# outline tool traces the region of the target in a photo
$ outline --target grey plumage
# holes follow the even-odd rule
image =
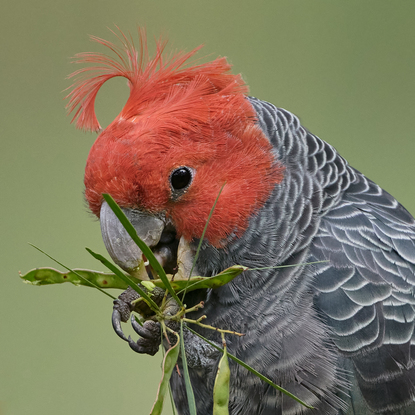
[[[274,147],[276,156],[285,167],[284,180],[275,189],[264,207],[251,219],[247,232],[222,251],[204,243],[197,266],[202,275],[211,275],[233,264],[242,264],[251,268],[305,263],[315,261],[329,261],[324,263],[277,269],[246,272],[225,287],[211,291],[197,291],[186,296],[188,306],[204,299],[206,308],[193,315],[208,314],[208,324],[247,333],[243,338],[228,337],[228,350],[316,408],[318,412],[309,410],[277,392],[239,366],[232,364],[230,413],[234,415],[357,414],[394,414],[407,415],[415,412],[413,401],[415,379],[413,338],[415,314],[415,223],[411,215],[391,196],[350,166],[331,146],[307,131],[291,113],[254,98],[249,98],[257,113],[259,124]],[[187,333],[187,354],[194,357],[191,372],[199,414],[212,413],[211,397],[218,355],[213,351],[205,348],[195,336]],[[180,414],[187,414],[183,379],[174,374],[172,381],[173,394]],[[218,334],[199,330],[203,335],[219,343]]]

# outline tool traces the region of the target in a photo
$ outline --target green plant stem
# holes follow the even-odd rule
[[[189,323],[195,324],[201,327],[222,333],[226,333],[236,335],[240,337],[244,336],[246,334],[236,332],[234,331],[227,330],[216,328],[210,325],[206,325],[201,323],[200,320],[203,318],[197,319],[199,320],[194,320],[186,318],[182,318],[182,321]],[[205,317],[206,319],[206,315],[201,317]]]

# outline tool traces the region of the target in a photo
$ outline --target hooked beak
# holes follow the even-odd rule
[[[175,275],[175,279],[188,278],[193,268],[192,276],[198,275],[197,270],[193,265],[195,250],[183,236],[179,240],[174,226],[163,218],[157,217],[149,213],[133,209],[121,208],[135,229],[139,237],[150,247],[158,261],[164,269],[166,273]],[[152,270],[143,263],[143,253],[128,234],[105,200],[101,205],[100,218],[102,237],[107,250],[114,262],[124,270],[139,279],[153,279]]]
[[[129,235],[105,200],[101,205],[100,218],[101,230],[104,243],[108,252],[115,263],[128,273],[132,274],[137,270],[143,259],[142,252]],[[122,210],[136,230],[139,237],[151,248],[156,246],[160,240],[166,224],[160,219],[147,213],[132,209],[128,209],[122,208]]]

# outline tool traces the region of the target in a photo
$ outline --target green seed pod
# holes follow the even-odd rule
[[[229,394],[230,372],[227,353],[226,343],[223,340],[224,346],[224,352],[219,364],[214,386],[213,397],[214,406],[213,407],[213,415],[229,415]]]

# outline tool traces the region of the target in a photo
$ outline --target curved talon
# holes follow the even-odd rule
[[[152,356],[156,354],[158,352],[159,346],[148,346],[140,344],[140,340],[139,338],[138,342],[134,342],[130,336],[129,335],[128,341],[130,348],[136,352],[142,354],[148,354]]]
[[[143,352],[136,342],[133,341],[131,337],[132,336],[129,336],[127,342],[128,340],[129,345],[131,349],[138,353],[143,353]]]
[[[134,329],[140,337],[135,343],[129,335],[128,341],[130,348],[136,352],[142,354],[148,354],[152,356],[158,352],[161,341],[161,337],[160,330],[161,332],[160,324],[154,321],[150,320],[144,322],[143,326],[136,322],[133,315],[130,321]]]
[[[130,321],[131,319],[131,324],[135,332],[142,337],[148,338],[142,335],[143,330],[143,326],[137,322],[137,321],[134,315],[131,315]]]
[[[160,336],[160,328],[159,324],[151,320],[146,321],[142,326],[136,320],[132,314],[131,319],[131,324],[135,332],[142,338],[148,340],[152,340],[154,344],[158,343]]]
[[[112,325],[114,330],[118,336],[122,339],[126,341],[128,341],[123,332],[121,326],[121,314],[119,310],[114,308],[113,310],[112,317]]]
[[[114,302],[112,317],[112,321],[113,329],[121,339],[128,342],[131,349],[138,353],[143,354],[155,355],[158,351],[161,341],[161,331],[160,324],[152,320],[146,320],[142,326],[130,312],[136,311],[143,315],[149,315],[153,314],[152,310],[145,308],[146,304],[145,302],[134,303],[134,300],[138,299],[139,295],[129,286]],[[127,322],[131,316],[131,325],[135,331],[140,337],[135,343],[129,335],[128,340],[121,327],[121,322]],[[157,301],[161,302],[164,297],[164,291],[154,289],[153,296],[157,293]]]

